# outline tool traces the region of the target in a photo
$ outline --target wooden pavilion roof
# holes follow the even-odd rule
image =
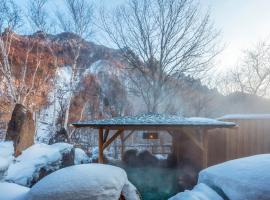
[[[221,121],[215,119],[203,118],[185,118],[181,116],[174,115],[156,114],[142,114],[140,115],[132,116],[128,116],[118,117],[106,119],[93,120],[81,121],[73,123],[72,124],[75,128],[88,127],[98,129],[102,128],[103,129],[107,129],[116,130],[120,129],[131,130],[147,130],[151,129],[156,130],[162,130],[175,129],[185,127],[204,127],[209,129],[214,128],[228,128],[236,126],[236,124],[231,122],[227,122]]]

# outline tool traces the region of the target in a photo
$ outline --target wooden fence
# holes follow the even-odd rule
[[[221,118],[221,120],[227,121],[234,122],[238,124],[238,128],[230,129],[217,129],[209,131],[208,142],[208,166],[209,166],[229,160],[235,159],[248,156],[259,154],[270,153],[270,115],[233,115]]]

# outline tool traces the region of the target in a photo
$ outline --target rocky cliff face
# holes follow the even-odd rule
[[[38,32],[32,35],[18,35],[7,30],[1,36],[4,41],[8,41],[11,37],[10,44],[9,59],[15,79],[16,86],[21,89],[22,92],[26,92],[27,87],[20,88],[23,75],[25,74],[25,85],[29,86],[33,81],[33,74],[36,74],[33,87],[37,89],[28,95],[26,99],[25,104],[37,111],[42,111],[43,115],[39,121],[46,122],[48,118],[53,118],[53,107],[58,107],[56,121],[61,122],[61,120],[65,102],[58,102],[52,101],[54,95],[62,96],[57,87],[66,84],[71,74],[70,69],[74,62],[79,42],[81,44],[80,53],[77,62],[79,73],[76,90],[71,104],[70,119],[72,121],[89,118],[110,117],[137,111],[141,107],[140,103],[135,104],[135,99],[128,97],[128,90],[127,86],[128,82],[123,72],[124,70],[125,62],[118,50],[113,49],[84,40],[71,33],[63,33],[55,35],[47,35],[41,32]],[[264,101],[263,105],[269,104],[268,100],[247,96],[235,96],[236,100],[232,102],[234,94],[225,98],[215,90],[211,90],[202,85],[200,81],[189,77],[183,76],[181,83],[182,88],[177,88],[177,96],[169,103],[178,109],[171,112],[180,112],[187,116],[204,116],[217,117],[228,112],[226,111],[234,112],[234,108],[239,112],[268,112],[266,108],[262,109],[256,102]],[[7,88],[2,88],[0,95],[0,121],[6,121],[10,119],[11,111],[11,106],[9,97],[4,95]],[[245,101],[245,107],[241,106]],[[0,76],[1,81],[4,77]]]

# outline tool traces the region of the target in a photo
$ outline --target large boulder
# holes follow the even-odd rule
[[[135,167],[150,166],[159,166],[160,163],[159,158],[158,158],[149,152],[150,151],[145,150],[141,151],[137,151],[136,149],[132,149],[125,151],[125,152],[123,156],[123,162],[129,166]]]
[[[270,154],[264,154],[243,158],[230,161],[207,168],[200,172],[198,183],[204,183],[215,189],[222,196],[226,199],[239,200],[270,200],[270,175],[269,171],[270,167]]]
[[[151,154],[149,151],[146,150],[138,152],[137,157],[138,162],[139,166],[157,166],[159,161],[157,157]]]
[[[14,109],[12,115],[10,122],[9,122],[6,136],[6,140],[9,141],[13,141],[15,150],[15,156],[16,156],[20,155],[22,151],[34,144],[35,128],[35,124],[34,122],[32,113],[28,110],[22,105],[20,104],[16,104]]]
[[[124,163],[130,166],[137,166],[138,164],[138,160],[137,156],[138,152],[136,149],[131,149],[126,151],[125,150],[123,157],[123,159],[122,159]]]
[[[84,165],[71,166],[57,171],[49,175],[43,179],[33,186],[28,194],[27,199],[30,200],[82,200],[86,199],[97,200],[118,200],[122,194],[124,199],[129,200],[138,200],[140,199],[137,193],[136,189],[128,180],[125,171],[120,168],[108,165],[98,164],[82,164]]]

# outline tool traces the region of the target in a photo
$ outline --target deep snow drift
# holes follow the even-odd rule
[[[29,191],[29,188],[18,185],[13,183],[1,182],[0,183],[0,200],[26,200],[26,196]]]
[[[13,157],[14,151],[13,142],[0,142],[0,180],[6,171],[13,160],[15,158]]]
[[[197,185],[191,190],[187,190],[183,192],[179,193],[173,197],[172,197],[168,200],[223,200],[223,198],[218,195],[213,189],[202,183],[201,183]]]
[[[32,187],[27,197],[27,200],[82,200],[86,199],[97,200],[118,200],[122,190],[127,200],[139,200],[135,187],[128,181],[125,171],[120,168],[108,165],[98,164],[82,164],[84,165],[71,166],[57,171],[47,176],[40,181]]]
[[[204,183],[217,190],[221,190],[228,199],[237,200],[270,200],[270,154],[261,154],[263,155],[258,155],[229,161],[221,164],[210,167],[200,172],[198,183]]]

